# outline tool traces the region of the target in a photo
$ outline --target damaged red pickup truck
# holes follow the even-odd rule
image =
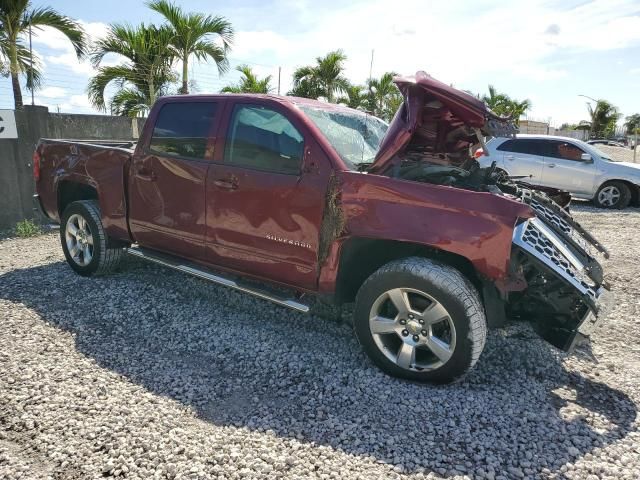
[[[61,223],[61,244],[69,264],[80,275],[101,274],[114,267],[126,252],[300,311],[309,311],[308,298],[334,305],[355,302],[353,322],[360,343],[373,362],[388,374],[420,381],[447,382],[461,376],[475,364],[484,348],[487,327],[501,326],[507,317],[534,322],[542,336],[558,347],[569,350],[602,319],[609,295],[597,256],[607,251],[550,198],[566,201],[560,193],[536,191],[492,168],[481,169],[472,154],[488,136],[512,136],[516,130],[509,120],[495,116],[481,101],[419,72],[413,77],[395,79],[405,101],[390,125],[361,111],[311,100],[267,95],[214,95],[162,97],[153,108],[138,143],[41,140],[33,157],[38,202],[48,217]]]

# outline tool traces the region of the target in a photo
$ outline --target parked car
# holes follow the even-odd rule
[[[594,145],[599,145],[612,146],[617,147],[626,148],[625,144],[621,142],[613,140],[599,139],[593,139],[595,140],[590,140],[586,142],[587,144]]]
[[[630,203],[638,205],[640,180],[640,165],[617,161],[601,151],[595,146],[573,138],[541,135],[517,135],[516,138],[494,138],[487,142],[488,157],[478,152],[478,159],[481,165],[488,166],[495,160],[497,168],[512,176],[516,176],[535,186],[549,187],[569,191],[574,198],[592,200],[598,207],[621,209],[626,208]]]
[[[462,375],[476,363],[485,343],[487,328],[502,325],[507,315],[534,322],[544,338],[569,352],[605,315],[609,297],[598,258],[607,251],[545,194],[514,183],[490,168],[482,169],[469,153],[487,135],[513,135],[515,128],[509,120],[494,116],[481,101],[419,72],[415,77],[395,79],[406,100],[390,125],[362,112],[313,100],[265,95],[212,95],[163,97],[154,105],[137,144],[41,139],[33,158],[38,202],[47,216],[61,223],[60,236],[65,257],[73,270],[84,276],[107,273],[125,252],[306,313],[316,302],[338,306],[355,301],[353,319],[356,337],[372,361],[388,374],[419,381],[448,382]]]

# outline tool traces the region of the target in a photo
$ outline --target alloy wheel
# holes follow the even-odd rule
[[[447,363],[453,354],[456,342],[456,331],[452,318],[443,305],[431,296],[419,290],[407,288],[395,288],[385,292],[374,302],[370,311],[369,326],[374,342],[383,354],[400,368],[413,371],[421,371],[437,369]]]
[[[598,200],[600,204],[607,207],[611,207],[616,205],[620,199],[621,195],[620,191],[617,187],[613,185],[609,185],[601,189],[598,195]]]
[[[82,266],[86,266],[92,261],[94,249],[93,242],[93,237],[88,223],[85,218],[78,214],[74,214],[69,217],[66,224],[65,231],[66,246],[70,256],[77,265]]]

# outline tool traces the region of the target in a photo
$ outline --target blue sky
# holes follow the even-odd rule
[[[201,0],[178,0],[178,4],[187,10],[224,15],[232,22],[238,35],[230,57],[232,65],[248,63],[261,75],[272,75],[274,88],[277,84],[278,66],[282,68],[282,92],[290,88],[291,74],[296,67],[313,62],[314,58],[336,48],[342,48],[348,57],[346,73],[353,82],[364,82],[368,76],[372,49],[374,53],[373,76],[392,70],[405,75],[422,69],[443,81],[473,92],[485,92],[489,83],[518,99],[528,98],[534,103],[528,117],[549,120],[556,125],[566,121],[573,122],[586,118],[586,100],[578,94],[610,100],[626,115],[640,112],[640,0],[587,1],[583,0],[474,1],[374,0],[344,2],[331,0],[321,2],[306,0],[213,2]],[[69,44],[52,31],[42,31],[34,39],[34,48],[44,62],[44,88],[36,94],[36,103],[45,104],[54,110],[88,113],[92,111],[85,94],[86,84],[94,69],[90,65],[76,60]],[[79,2],[75,0],[34,1],[34,5],[54,5],[57,10],[82,21],[94,39],[104,35],[110,22],[161,22],[140,0],[112,0]],[[217,92],[223,86],[238,80],[234,72],[220,78],[214,66],[192,62],[192,74],[201,92]],[[9,79],[0,79],[0,108],[12,107],[12,98]]]

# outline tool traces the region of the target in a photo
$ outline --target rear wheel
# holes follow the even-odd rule
[[[366,353],[377,366],[390,375],[417,381],[450,382],[465,374],[478,360],[486,339],[486,322],[482,305],[477,291],[461,273],[453,268],[426,258],[412,257],[387,264],[370,276],[357,294],[354,316],[354,324],[357,336]]]
[[[625,183],[617,181],[610,182],[607,182],[602,185],[596,194],[594,202],[599,208],[619,209],[623,209],[627,207],[631,200],[631,192],[629,187]]]
[[[79,274],[85,276],[108,273],[117,266],[124,252],[122,248],[111,246],[102,224],[98,203],[94,200],[75,201],[68,205],[62,216],[60,235],[63,251],[67,261],[73,270]]]

